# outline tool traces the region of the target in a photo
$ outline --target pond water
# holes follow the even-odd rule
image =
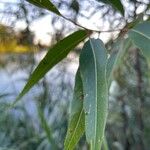
[[[69,57],[58,64],[47,73],[45,77],[28,92],[17,105],[23,103],[29,113],[29,114],[34,115],[36,106],[35,108],[36,101],[40,99],[39,97],[44,93],[44,90],[47,90],[48,94],[47,100],[58,101],[58,100],[63,104],[65,105],[67,100],[68,102],[72,97],[72,89],[74,82],[74,78],[78,65],[78,59],[74,57],[75,55],[70,53]],[[30,56],[32,55],[5,55],[1,56],[2,60],[2,64],[4,64],[0,69],[0,78],[1,82],[0,87],[0,101],[6,101],[13,102],[19,93],[23,88],[29,77],[29,76],[34,69],[42,58],[44,57],[45,53],[46,52],[41,52]]]

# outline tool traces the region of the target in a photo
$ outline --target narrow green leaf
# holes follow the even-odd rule
[[[106,4],[110,4],[112,7],[121,12],[121,14],[125,15],[124,14],[124,8],[120,0],[99,0],[97,1],[102,2]]]
[[[21,98],[37,83],[50,69],[67,56],[70,51],[74,48],[89,35],[88,31],[84,30],[80,30],[78,31],[77,31],[60,41],[50,49],[46,55],[31,75],[27,83],[20,94],[19,95],[13,105]]]
[[[76,75],[75,84],[73,99],[71,103],[71,108],[69,124],[64,146],[65,146],[65,150],[73,150],[81,137],[83,135],[85,128],[85,115],[83,109],[83,89],[82,82],[80,74],[80,71],[79,68]]]
[[[39,106],[38,108],[38,113],[40,121],[41,124],[43,129],[50,144],[52,145],[53,149],[57,149],[56,143],[55,142],[52,136],[51,131],[51,130],[47,121],[45,117],[43,112]]]
[[[33,4],[39,7],[44,8],[56,14],[61,16],[60,12],[58,10],[55,6],[56,5],[52,5],[54,4],[49,0],[27,0],[28,2]]]
[[[106,76],[106,71],[107,57],[106,50],[101,40],[97,39],[90,39],[84,46],[81,53],[80,58],[80,69],[82,81],[83,82],[84,100],[83,105],[85,113],[85,126],[86,138],[91,147],[91,150],[100,150],[104,137],[104,133],[106,122],[107,115],[108,111],[108,92]]]
[[[122,39],[117,41],[114,46],[113,48],[113,52],[107,62],[107,74],[108,84],[109,86],[112,79],[112,74],[115,69],[116,68],[122,64],[122,61],[125,54],[131,45],[132,43],[130,39],[128,38],[126,39]]]
[[[51,130],[48,124],[46,119],[45,118],[44,114],[41,109],[40,106],[38,109],[38,113],[41,125],[42,125],[42,127],[44,130],[46,134],[47,138],[51,144],[52,139],[51,134]]]
[[[149,65],[150,63],[150,22],[148,21],[146,21],[137,25],[128,32],[129,36],[137,47],[140,49],[141,49],[142,52],[144,56],[147,60]]]
[[[110,56],[108,59],[107,64],[107,72],[106,73],[108,81],[110,77],[112,72],[115,61],[118,53],[116,52],[118,51],[114,51]]]

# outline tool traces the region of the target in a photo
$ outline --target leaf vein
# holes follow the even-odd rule
[[[72,137],[67,148],[68,150],[69,148],[69,147],[73,139],[78,126],[83,112],[83,107],[80,113],[79,118],[77,123]]]
[[[133,29],[131,29],[132,31],[141,35],[150,40],[150,37],[137,30]]]

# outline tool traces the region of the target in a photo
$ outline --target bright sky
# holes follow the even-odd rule
[[[53,27],[51,24],[51,19],[53,14],[51,12],[48,16],[44,17],[33,22],[31,28],[32,31],[35,32],[36,37],[36,41],[40,40],[44,44],[46,44],[50,42],[51,40],[51,35],[53,35],[54,28]],[[100,29],[101,27],[101,30],[107,30],[109,29],[109,25],[106,21],[104,26],[102,20],[98,20],[99,15],[94,15],[92,18],[88,19],[81,17],[78,18],[78,22],[83,26],[92,29],[96,29],[96,26],[99,26]],[[15,26],[16,29],[22,29],[26,27],[26,25],[24,21],[18,21]],[[1,0],[0,6],[3,10],[4,6],[2,3],[2,2],[6,3],[7,2],[13,2],[15,3],[19,1],[20,0]],[[5,24],[9,24],[9,22],[8,18],[4,18],[0,13],[0,22],[4,23]],[[101,37],[104,42],[107,41],[108,37],[109,34],[103,34],[99,36]],[[82,13],[87,15],[91,12],[89,11],[82,11]],[[57,24],[58,30],[60,26],[60,25],[59,21]],[[60,11],[65,14],[66,13],[65,9],[64,11]],[[69,23],[68,21],[65,23]],[[70,24],[68,25],[72,25],[74,24]],[[97,22],[97,25],[96,24]]]
[[[50,42],[51,41],[51,37],[53,34],[54,29],[52,25],[51,24],[51,17],[54,14],[50,13],[49,15],[41,19],[39,19],[33,22],[31,28],[33,32],[34,30],[36,37],[36,41],[40,40],[44,44],[46,44]],[[81,17],[78,18],[78,23],[83,26],[92,29],[97,29],[97,25],[98,26],[98,30],[108,30],[110,29],[110,25],[106,20],[105,23],[102,19],[98,19],[100,15],[98,12],[97,14],[93,15],[94,16],[89,19],[88,19]],[[100,38],[105,42],[107,41],[112,34],[113,33],[102,33],[99,38]],[[15,26],[17,29],[21,29],[25,28],[26,25],[25,24],[23,21],[18,21]],[[8,18],[4,18],[0,13],[0,21],[7,24],[9,22]],[[0,2],[14,2],[14,3],[20,1],[18,0],[1,0]],[[84,10],[80,13],[88,15],[90,12],[91,11]],[[139,14],[143,9],[142,7],[137,10]],[[57,24],[58,30],[61,24],[59,21]],[[0,4],[0,8],[2,8],[5,6],[1,3]],[[126,7],[132,7],[129,9],[133,9],[132,6],[129,6],[126,4],[125,3]],[[61,12],[61,13],[65,14],[66,12],[65,10]],[[98,37],[98,35],[94,35],[97,37]]]

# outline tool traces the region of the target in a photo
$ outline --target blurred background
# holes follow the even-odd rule
[[[46,53],[48,49],[61,39],[79,28],[71,23],[43,9],[41,9],[23,0],[1,0],[0,3],[0,150],[62,150],[67,128],[69,113],[69,102],[71,101],[74,84],[74,79],[78,64],[78,56],[83,44],[82,43],[74,50],[66,58],[50,71],[47,74],[15,107],[9,111],[4,108],[13,101],[22,89],[34,69]],[[150,150],[150,70],[144,58],[138,49],[130,49],[123,58],[122,63],[117,66],[113,74],[113,80],[110,87],[109,98],[109,112],[106,129],[106,137],[109,150]],[[53,0],[53,2],[64,16],[85,27],[92,29],[105,31],[106,30],[114,30],[121,29],[131,22],[138,19],[145,20],[150,19],[150,0],[122,0],[125,11],[124,17],[110,6],[99,2],[98,0],[82,0],[82,2],[78,0]],[[102,39],[108,49],[108,53],[112,53],[112,48],[120,31],[106,33],[92,34],[93,37]],[[87,150],[88,146],[85,140],[85,136],[83,136],[76,149],[79,150]],[[116,46],[115,51],[119,51]]]

